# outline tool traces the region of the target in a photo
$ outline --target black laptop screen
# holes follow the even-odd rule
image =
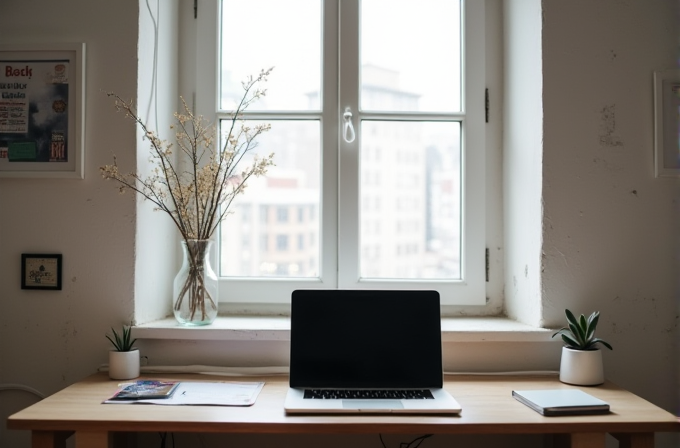
[[[292,294],[291,318],[290,387],[329,388],[341,387],[360,388],[415,388],[442,387],[442,355],[439,293],[435,291],[312,290],[296,290]]]

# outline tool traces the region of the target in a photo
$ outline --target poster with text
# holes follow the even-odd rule
[[[61,164],[68,162],[70,157],[69,134],[69,60],[0,60],[0,166],[15,163],[38,163]]]

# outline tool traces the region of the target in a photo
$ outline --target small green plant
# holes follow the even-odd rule
[[[582,313],[578,319],[570,310],[566,309],[565,312],[567,319],[568,327],[564,327],[552,335],[553,339],[557,334],[561,335],[562,339],[567,345],[568,348],[579,350],[592,350],[596,349],[595,344],[600,343],[612,351],[612,346],[604,340],[595,337],[595,332],[599,318],[599,312],[593,312],[587,319]]]
[[[121,352],[128,352],[134,350],[133,345],[137,339],[131,339],[131,327],[123,325],[120,335],[112,326],[113,337],[107,334],[106,337],[113,345],[116,351]]]

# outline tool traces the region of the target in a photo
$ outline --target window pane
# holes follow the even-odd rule
[[[266,86],[267,95],[252,105],[248,110],[302,110],[319,109],[319,100],[310,102],[309,92],[320,92],[321,82],[321,0],[222,0],[221,35],[220,109],[232,111],[243,93],[241,82],[251,75],[256,76],[263,69],[275,67]]]
[[[244,193],[238,196],[230,208],[230,213],[221,225],[220,244],[220,276],[246,277],[318,277],[320,250],[318,245],[320,228],[319,221],[320,179],[320,121],[305,121],[273,120],[271,130],[258,137],[259,146],[253,151],[264,156],[274,151],[274,166],[269,168],[266,176],[250,180]],[[310,235],[302,241],[297,238],[301,235]],[[257,125],[258,121],[248,120],[251,126]],[[230,121],[222,120],[222,126],[228,125]],[[240,163],[250,163],[246,160]]]
[[[446,122],[363,121],[360,166],[360,274],[362,278],[376,279],[460,279],[461,220],[460,211],[461,180],[460,122]]]
[[[361,106],[362,110],[441,112],[461,111],[460,1],[452,0],[427,0],[395,2],[391,0],[361,0]],[[396,90],[400,95],[393,95]]]

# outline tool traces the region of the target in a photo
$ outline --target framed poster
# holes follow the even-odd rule
[[[21,259],[21,289],[62,290],[62,254],[22,254]]]
[[[52,43],[43,45],[33,44],[0,45],[0,177],[67,178],[84,178],[84,128],[85,44]]]
[[[654,72],[654,123],[655,139],[654,164],[656,177],[680,177],[680,69]]]

